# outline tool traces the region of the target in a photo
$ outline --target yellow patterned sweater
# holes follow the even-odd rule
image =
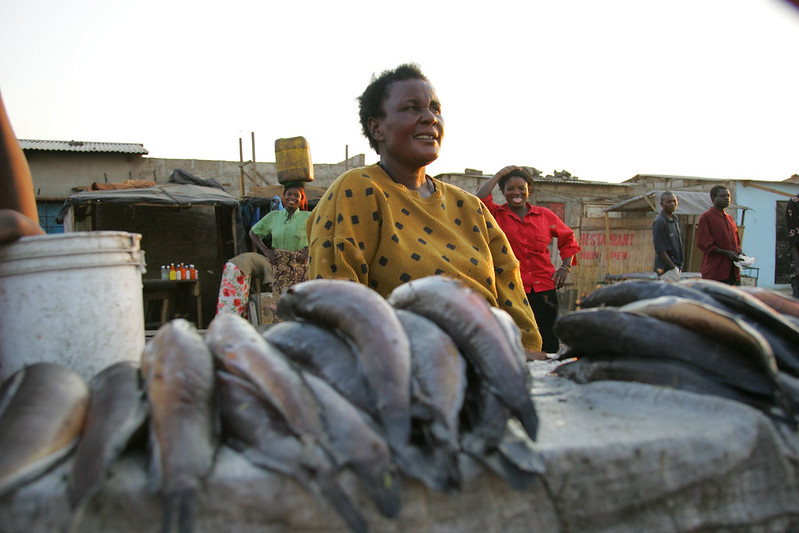
[[[493,217],[477,197],[455,186],[431,178],[437,190],[427,199],[395,182],[376,164],[347,171],[333,183],[312,213],[307,222],[310,257],[308,279],[348,279],[364,284],[386,297],[400,284],[430,275],[442,274],[461,279],[484,296],[492,305],[506,310],[520,327],[525,348],[534,351],[541,350],[541,338],[521,282],[519,266],[506,238]]]

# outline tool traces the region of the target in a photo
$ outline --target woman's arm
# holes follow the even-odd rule
[[[480,186],[476,192],[477,197],[482,199],[490,195],[494,187],[500,179],[519,167],[514,165],[504,167],[491,178]]]
[[[265,257],[271,261],[274,257],[274,251],[270,248],[265,245],[260,237],[251,229],[249,232],[249,236],[252,242],[254,249],[261,252]]]

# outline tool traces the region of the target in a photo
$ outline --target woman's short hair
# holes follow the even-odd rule
[[[393,69],[385,70],[378,76],[372,75],[371,82],[357,99],[359,103],[359,117],[363,134],[367,139],[371,147],[379,154],[379,149],[377,143],[370,134],[368,126],[368,118],[373,117],[384,117],[383,104],[388,97],[390,85],[394,82],[412,79],[418,79],[429,83],[428,79],[421,71],[419,66],[414,63],[405,63]]]
[[[498,185],[501,191],[504,191],[506,185],[510,178],[515,177],[519,177],[523,179],[527,182],[529,190],[532,190],[533,186],[533,181],[532,177],[528,172],[523,169],[519,168],[513,170],[498,180]]]

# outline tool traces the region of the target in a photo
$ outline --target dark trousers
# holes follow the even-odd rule
[[[794,276],[791,280],[792,294],[794,298],[799,298],[799,276]]]
[[[558,304],[557,291],[554,289],[546,291],[528,293],[527,296],[532,309],[543,341],[542,350],[547,353],[554,353],[558,351],[559,347],[559,340],[553,331],[553,327],[558,315]]]

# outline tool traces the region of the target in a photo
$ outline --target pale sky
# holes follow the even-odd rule
[[[378,160],[359,130],[356,99],[375,73],[408,61],[418,63],[437,90],[446,124],[440,159],[427,168],[430,175],[473,168],[490,174],[509,164],[533,166],[547,175],[562,169],[584,180],[619,182],[638,174],[665,174],[727,179],[785,180],[799,171],[799,11],[783,0],[663,0],[381,1],[228,1],[0,0],[0,89],[16,135],[28,139],[142,143],[152,157],[239,161],[239,138],[243,138],[244,160],[252,158],[251,131],[255,134],[256,160],[274,162],[274,139],[302,135],[308,140],[315,163],[334,163],[363,152],[368,164]]]

